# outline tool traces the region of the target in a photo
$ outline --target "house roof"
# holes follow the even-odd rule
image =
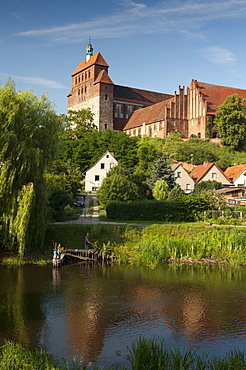
[[[94,84],[98,83],[102,83],[113,84],[112,80],[110,78],[105,70],[104,70],[100,71],[100,72],[95,81]]]
[[[124,128],[124,130],[126,130],[142,126],[144,124],[142,123],[148,124],[154,122],[158,122],[164,119],[165,117],[165,109],[167,104],[167,100],[161,102],[142,109],[135,110],[126,124]]]
[[[106,154],[110,154],[114,159],[118,164],[118,162],[115,158],[114,156],[114,152],[110,152],[107,150],[92,166],[83,173],[85,173],[92,169],[97,163],[99,163],[102,158],[105,157]]]
[[[240,192],[245,193],[245,188],[243,187],[234,187],[230,186],[232,187],[226,187],[219,189],[216,190],[216,192],[223,194],[228,194],[233,193],[237,192],[236,193],[240,191]]]
[[[101,52],[95,53],[97,54],[92,55],[88,61],[85,60],[81,62],[73,73],[72,76],[73,76],[91,66],[95,64],[100,65],[105,67],[109,67],[108,65],[100,53]]]
[[[246,171],[246,164],[240,164],[242,165],[238,165],[232,166],[227,168],[224,173],[231,182],[232,182],[236,181],[241,174],[245,171]]]
[[[114,98],[115,100],[119,100],[139,103],[140,104],[146,104],[146,107],[147,106],[158,103],[171,98],[173,95],[144,90],[139,89],[135,88],[122,86],[118,85],[114,85]]]
[[[227,97],[231,95],[236,94],[241,97],[246,99],[246,90],[230,87],[215,85],[202,82],[199,82],[195,80],[192,80],[192,83],[195,83],[196,86],[207,102],[207,113],[210,114],[214,115],[216,113],[218,106],[220,106],[225,101]]]
[[[221,173],[225,178],[228,182],[229,181],[227,177],[217,165],[213,162],[205,162],[201,165],[196,166],[194,170],[191,172],[190,177],[197,183],[202,180],[203,177],[215,166]]]

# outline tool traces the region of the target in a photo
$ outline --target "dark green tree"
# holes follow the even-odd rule
[[[165,156],[162,156],[162,157],[156,160],[150,170],[150,175],[147,179],[147,183],[150,189],[153,189],[155,184],[157,180],[164,180],[167,184],[169,188],[169,190],[177,186],[175,182],[175,178],[174,173],[169,165]]]
[[[214,190],[221,189],[223,186],[224,185],[220,182],[215,181],[217,180],[209,180],[205,181],[202,181],[196,184],[195,183],[194,189],[194,193],[200,193],[204,191],[210,190]]]
[[[227,97],[224,103],[219,106],[216,114],[214,130],[217,130],[219,135],[221,139],[222,144],[231,147],[232,149],[236,149],[240,147],[240,145],[244,143],[246,136],[246,121],[245,116],[246,112],[246,108],[245,104],[246,100],[236,94]]]
[[[22,257],[25,250],[42,246],[47,219],[47,208],[48,194],[44,174],[56,155],[59,131],[64,119],[57,115],[52,105],[44,94],[39,99],[30,91],[16,91],[14,82],[8,79],[4,86],[0,88],[0,161],[1,165],[0,174],[0,217],[4,238],[3,243],[6,248],[18,250]]]

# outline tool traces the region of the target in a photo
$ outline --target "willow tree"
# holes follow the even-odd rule
[[[4,239],[3,243],[6,248],[17,250],[22,257],[25,250],[42,246],[44,233],[46,225],[47,199],[47,191],[44,176],[45,171],[55,156],[61,122],[61,117],[56,114],[52,104],[48,100],[45,94],[38,98],[30,91],[16,91],[14,82],[8,79],[4,86],[0,86],[0,208],[0,217]]]

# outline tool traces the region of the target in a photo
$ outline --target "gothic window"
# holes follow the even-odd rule
[[[115,118],[123,118],[123,115],[121,111],[122,107],[122,105],[120,104],[116,104]]]
[[[127,119],[131,116],[133,109],[133,107],[131,106],[127,106],[127,108],[126,119]]]

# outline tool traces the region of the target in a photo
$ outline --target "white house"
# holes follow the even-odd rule
[[[112,168],[118,164],[117,160],[114,158],[114,154],[108,151],[106,151],[104,155],[89,169],[85,172],[85,191],[94,191],[98,190],[98,189],[102,183],[103,180],[106,176],[107,172],[111,170]]]
[[[175,181],[181,188],[184,192],[188,194],[188,193],[193,192],[194,188],[195,181],[191,178],[187,172],[180,163],[176,163],[171,165],[171,168],[174,172],[175,177]]]
[[[239,187],[245,187],[246,185],[246,164],[242,164],[238,165],[235,165],[226,169],[224,173],[234,185],[234,186]]]

